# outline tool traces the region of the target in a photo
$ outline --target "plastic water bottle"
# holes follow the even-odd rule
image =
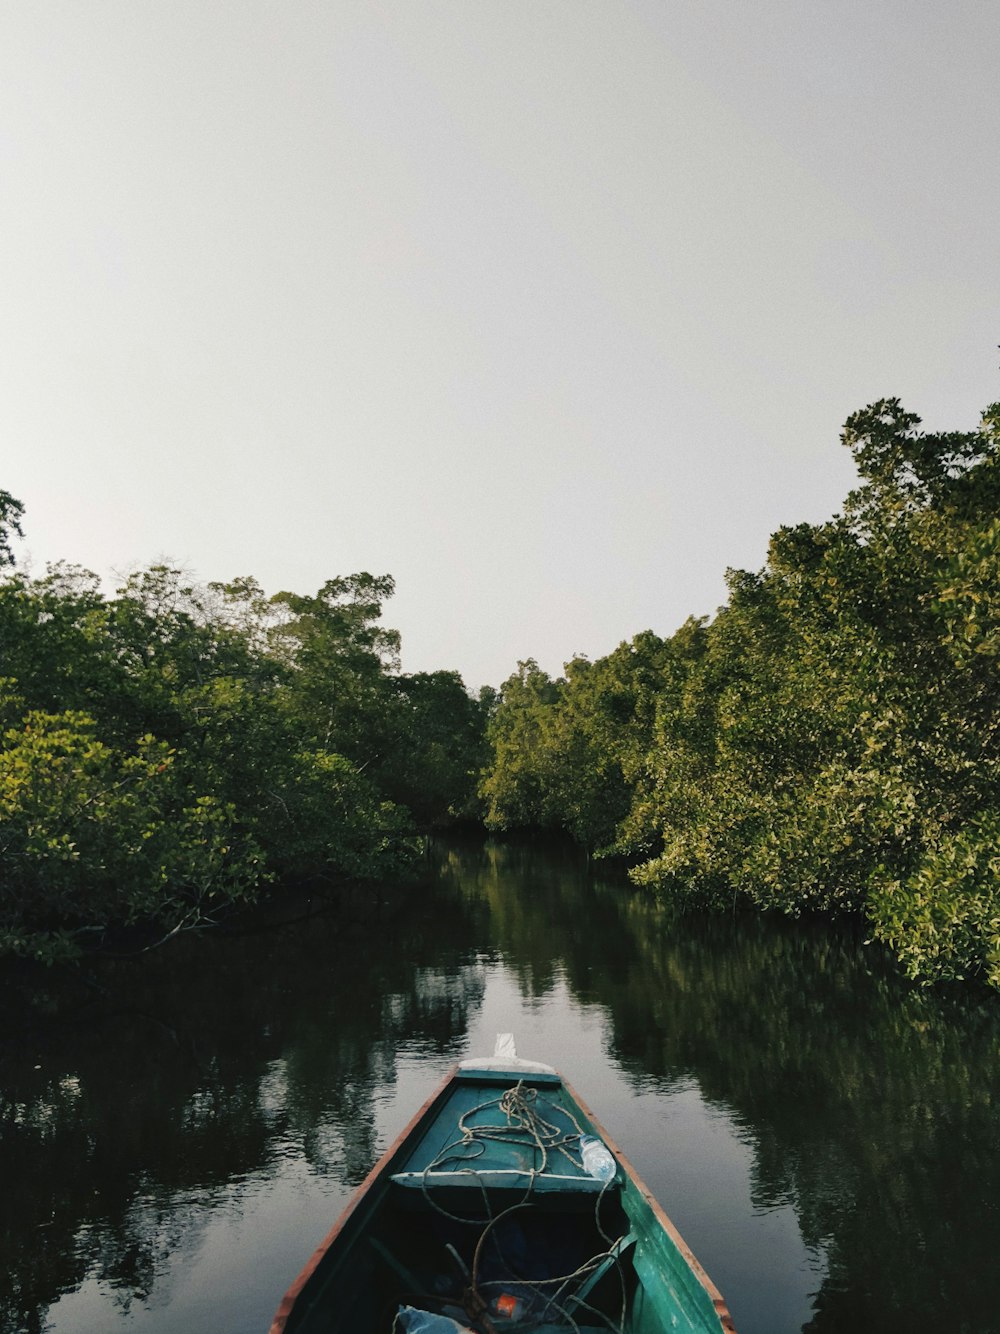
[[[614,1178],[616,1171],[615,1160],[603,1142],[595,1136],[587,1135],[581,1137],[580,1142],[581,1153],[584,1170],[592,1177],[601,1181],[609,1181]]]

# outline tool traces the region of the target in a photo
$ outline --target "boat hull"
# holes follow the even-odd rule
[[[518,1329],[502,1312],[519,1309],[534,1332],[620,1328],[633,1334],[734,1334],[726,1303],[652,1194],[579,1095],[553,1071],[513,1060],[507,1068],[461,1067],[450,1073],[370,1173],[284,1297],[269,1334],[389,1334],[401,1304],[442,1312],[474,1329]],[[597,1135],[613,1153],[618,1170],[612,1183],[597,1182],[582,1169],[577,1141],[584,1134]]]

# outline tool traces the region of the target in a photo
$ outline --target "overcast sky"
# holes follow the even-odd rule
[[[365,569],[397,579],[385,620],[402,631],[405,670],[459,669],[470,686],[500,682],[528,655],[552,672],[577,651],[598,657],[646,627],[665,635],[723,602],[725,567],[760,568],[775,527],[831,516],[854,481],[838,432],[847,414],[880,396],[897,396],[931,428],[969,429],[1000,392],[1000,5],[994,0],[392,0],[5,0],[0,9],[0,485],[23,500],[32,568],[65,558],[106,576],[167,555],[207,581],[254,573],[268,591],[314,592],[327,578]]]

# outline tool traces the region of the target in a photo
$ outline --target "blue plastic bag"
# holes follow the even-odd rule
[[[467,1327],[446,1316],[422,1311],[406,1305],[399,1307],[396,1320],[395,1328],[405,1334],[474,1334]]]

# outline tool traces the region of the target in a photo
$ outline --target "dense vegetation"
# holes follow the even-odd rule
[[[415,862],[418,830],[469,807],[482,758],[483,709],[453,672],[405,675],[398,670],[399,635],[379,624],[383,602],[393,591],[392,579],[364,574],[330,580],[312,597],[283,592],[268,598],[252,577],[199,589],[168,565],[157,565],[131,576],[113,598],[104,596],[94,574],[62,564],[33,579],[14,568],[12,540],[21,534],[22,504],[5,491],[0,496],[0,764],[0,951],[48,959],[70,956],[111,928],[140,926],[146,938],[214,921],[220,909],[255,898],[263,886],[344,877],[400,876]]]
[[[566,830],[590,849],[628,857],[635,881],[668,898],[727,908],[740,904],[797,914],[814,911],[860,915],[895,952],[910,975],[925,981],[979,976],[1000,987],[1000,568],[1000,404],[987,410],[976,432],[931,434],[895,400],[883,400],[851,416],[843,433],[862,480],[830,522],[780,529],[761,573],[729,572],[729,600],[712,621],[691,620],[668,640],[645,632],[597,662],[576,658],[555,681],[528,660],[504,685],[489,728],[493,758],[482,784],[488,826],[499,830],[531,825]]]
[[[114,926],[140,924],[167,932],[212,920],[220,907],[255,897],[261,886],[334,876],[400,876],[414,860],[414,831],[450,816],[482,814],[489,829],[543,828],[564,831],[595,853],[626,858],[635,882],[676,903],[857,915],[895,952],[910,975],[924,981],[978,976],[1000,987],[1000,404],[988,409],[977,432],[925,434],[897,400],[883,400],[851,416],[843,433],[862,480],[830,522],[778,530],[761,573],[729,572],[729,600],[713,620],[691,620],[667,640],[646,631],[598,661],[576,658],[553,680],[530,659],[496,692],[470,697],[457,673],[401,674],[398,635],[380,623],[393,580],[364,574],[330,580],[313,597],[284,592],[268,597],[252,577],[198,588],[166,564],[136,573],[110,598],[89,572],[61,564],[34,579],[16,569],[11,540],[21,535],[22,504],[0,490],[0,950],[55,959]]]

